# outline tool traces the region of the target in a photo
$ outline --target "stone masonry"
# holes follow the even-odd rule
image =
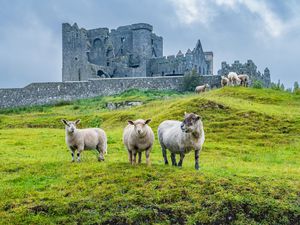
[[[65,22],[62,26],[63,60],[62,77],[62,81],[86,81],[90,79],[101,78],[134,77],[174,76],[181,76],[185,73],[194,69],[201,75],[213,75],[213,53],[203,51],[200,39],[193,50],[188,49],[184,55],[180,50],[176,56],[163,56],[163,38],[152,32],[153,28],[150,24],[140,23],[119,27],[116,29],[100,28],[88,30],[78,27],[76,23],[72,26]]]
[[[67,101],[92,97],[111,95],[120,93],[126,90],[135,88],[145,90],[175,90],[180,91],[182,87],[183,77],[179,77],[158,77],[122,78],[100,79],[85,81],[63,82],[33,83],[23,88],[4,89],[0,89],[0,108],[5,108],[25,106],[39,105],[52,104],[61,101]],[[207,76],[201,76],[201,84],[209,83],[211,87],[220,87],[220,76]]]

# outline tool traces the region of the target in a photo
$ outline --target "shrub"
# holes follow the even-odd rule
[[[196,87],[197,86],[199,85],[201,81],[200,80],[200,76],[193,68],[193,70],[184,74],[183,83],[183,88],[182,86],[183,91],[194,91]]]
[[[264,88],[263,87],[263,83],[261,81],[257,80],[256,79],[253,83],[253,88],[260,89]]]
[[[60,106],[71,105],[71,101],[61,100],[59,101],[54,103],[53,105],[56,106]]]

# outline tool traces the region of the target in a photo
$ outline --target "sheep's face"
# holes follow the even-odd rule
[[[201,117],[198,115],[194,113],[185,113],[184,119],[182,123],[181,124],[181,129],[182,131],[187,133],[191,133],[197,130],[201,121]]]
[[[144,120],[140,119],[139,120],[133,121],[129,120],[128,123],[129,124],[134,126],[135,133],[140,137],[144,137],[147,133],[147,124],[152,120],[150,119]]]
[[[73,122],[74,121],[68,121],[63,119],[62,121],[65,125],[65,128],[67,132],[71,134],[72,132],[73,134],[76,129],[76,127],[80,122],[80,120],[79,119]]]

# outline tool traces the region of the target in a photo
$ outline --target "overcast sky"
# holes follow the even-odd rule
[[[252,59],[256,64],[261,72],[268,66],[273,81],[281,80],[287,86],[291,87],[296,80],[300,81],[300,1],[296,0],[159,0],[47,0],[0,0],[0,88],[17,87],[22,87],[32,82],[61,81],[62,54],[61,39],[61,24],[65,22],[72,23],[77,22],[78,26],[89,29],[102,27],[115,28],[119,26],[142,22],[153,24],[155,33],[164,37],[164,55],[176,54],[181,49],[184,53],[189,48],[194,49],[197,39],[201,40],[204,51],[214,51],[214,74],[219,69],[222,61],[231,63],[235,60],[239,60],[244,63],[247,59]]]

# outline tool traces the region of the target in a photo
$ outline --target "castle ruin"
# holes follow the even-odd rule
[[[260,81],[264,87],[270,87],[271,83],[270,72],[268,68],[264,68],[264,74],[257,70],[257,67],[252,60],[247,60],[247,62],[243,64],[237,60],[232,64],[230,65],[225,62],[221,62],[221,68],[218,72],[218,75],[224,76],[228,75],[229,72],[235,72],[238,74],[245,74],[249,75],[250,79],[251,82]]]
[[[62,23],[62,30],[63,58],[62,81],[85,81],[97,78],[145,77],[174,76],[181,76],[185,73],[194,69],[201,75],[213,75],[213,52],[203,52],[200,40],[198,40],[195,47],[192,51],[189,48],[184,55],[180,50],[176,56],[163,56],[163,38],[155,34],[151,25],[144,23],[140,23],[119,27],[110,31],[108,28],[100,28],[88,30],[78,27],[76,23],[72,26],[67,23]]]

